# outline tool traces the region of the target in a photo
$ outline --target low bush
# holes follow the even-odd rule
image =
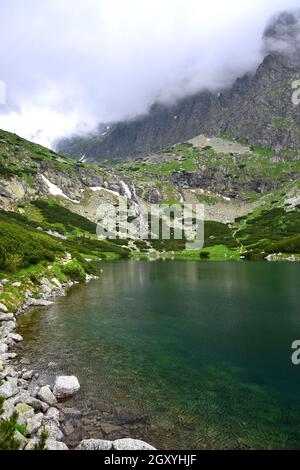
[[[54,261],[57,254],[60,254],[64,251],[60,243],[51,237],[37,231],[24,226],[18,223],[12,222],[8,218],[5,222],[3,218],[0,218],[0,269],[4,271],[13,272],[21,268],[27,267],[33,264],[36,264],[42,261]]]
[[[78,281],[83,281],[85,278],[85,271],[83,267],[76,261],[71,261],[63,267],[62,270],[63,273],[68,276],[73,280]]]

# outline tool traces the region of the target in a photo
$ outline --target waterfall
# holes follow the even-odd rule
[[[119,180],[119,182],[123,190],[125,197],[129,198],[127,199],[132,199],[132,194],[130,189],[127,183],[126,184],[123,180]]]
[[[126,197],[131,201],[131,205],[134,207],[135,213],[139,220],[140,226],[140,231],[141,233],[146,232],[147,234],[148,230],[148,224],[145,219],[144,216],[143,212],[141,209],[141,205],[140,205],[138,197],[136,193],[136,189],[134,183],[131,182],[129,185],[125,182],[123,180],[119,179],[119,183],[123,191],[125,197]]]

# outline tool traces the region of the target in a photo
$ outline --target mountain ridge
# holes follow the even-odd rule
[[[94,135],[66,139],[58,143],[57,148],[59,152],[79,158],[84,154],[88,161],[94,161],[124,157],[143,156],[171,145],[185,141],[201,133],[210,136],[226,134],[253,145],[260,145],[278,150],[300,148],[300,107],[293,103],[292,98],[294,92],[293,83],[300,78],[300,55],[290,57],[277,53],[272,53],[266,57],[254,75],[248,74],[236,80],[232,88],[218,93],[206,91],[188,97],[169,107],[157,104],[153,106],[148,114],[131,120],[110,125],[109,131],[104,136]]]
[[[84,155],[90,161],[139,156],[144,156],[168,146],[183,142],[199,134],[210,136],[227,135],[252,145],[259,145],[277,150],[288,149],[300,149],[300,108],[297,101],[293,101],[295,89],[300,88],[300,10],[292,12],[283,12],[271,20],[264,33],[262,46],[263,60],[254,73],[248,73],[236,80],[232,86],[217,91],[201,90],[197,93],[185,97],[170,105],[155,103],[146,114],[124,121],[99,125],[97,130],[88,135],[76,136],[64,139],[57,143],[57,151],[80,159]]]

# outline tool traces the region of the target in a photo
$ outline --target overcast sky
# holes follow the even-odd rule
[[[0,105],[0,128],[15,132],[34,141],[50,146],[55,139],[79,131],[92,129],[97,123],[127,118],[145,112],[152,103],[158,100],[167,102],[204,88],[215,90],[228,85],[238,76],[255,69],[262,59],[262,35],[269,18],[279,11],[300,6],[300,0],[49,0],[0,0],[0,80],[5,81],[7,94],[6,105]]]

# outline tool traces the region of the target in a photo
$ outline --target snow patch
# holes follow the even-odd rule
[[[42,178],[45,183],[47,184],[50,194],[54,196],[60,196],[65,198],[74,203],[78,204],[81,202],[79,201],[73,200],[63,193],[62,189],[60,188],[56,185],[52,183],[43,175],[41,175]]]
[[[101,187],[91,187],[88,189],[90,189],[94,192],[101,191],[105,191],[118,197],[120,197],[120,194],[118,192],[114,191]]]

